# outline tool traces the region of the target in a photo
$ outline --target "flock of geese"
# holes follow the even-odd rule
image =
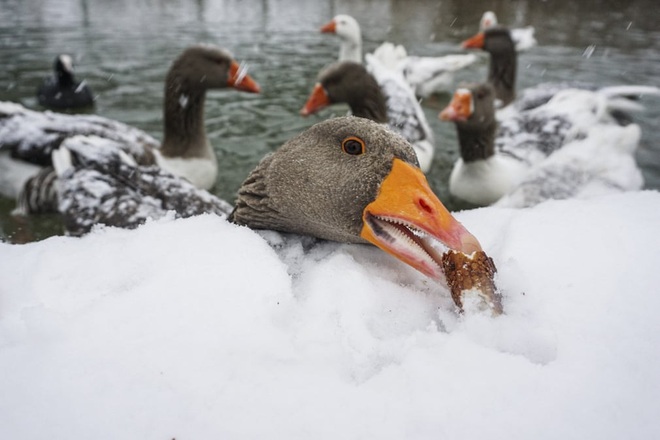
[[[172,64],[165,79],[163,112],[164,130],[161,142],[133,127],[98,116],[32,111],[16,103],[0,102],[0,195],[17,199],[16,215],[58,211],[69,235],[84,235],[96,224],[132,228],[173,211],[178,218],[213,212],[248,228],[293,232],[330,240],[359,243],[370,242],[430,276],[440,278],[438,256],[431,243],[434,238],[450,248],[468,253],[482,249],[476,239],[450,214],[430,188],[424,175],[431,167],[436,144],[419,100],[435,93],[451,91],[456,75],[479,60],[473,52],[429,58],[409,55],[403,47],[385,42],[372,53],[363,54],[360,25],[352,16],[338,15],[320,29],[339,38],[339,60],[323,69],[300,112],[303,117],[335,103],[347,103],[352,115],[320,122],[290,140],[262,160],[241,185],[233,206],[208,192],[215,184],[218,172],[217,159],[204,128],[204,103],[207,90],[227,88],[258,94],[261,86],[229,52],[214,46],[198,45],[187,48]],[[517,53],[535,46],[533,27],[511,30],[497,24],[494,13],[485,13],[478,34],[462,43],[462,48],[484,50],[490,58],[488,78],[481,84],[462,84],[438,118],[456,124],[460,155],[451,172],[449,187],[451,195],[476,205],[531,206],[544,200],[640,189],[643,182],[633,156],[640,139],[640,127],[632,122],[630,113],[642,109],[637,99],[643,94],[660,95],[660,89],[643,86],[600,87],[571,84],[543,84],[521,92],[516,91]],[[54,109],[90,106],[94,101],[87,85],[74,79],[71,57],[59,56],[55,62],[55,75],[37,90],[39,104]]]

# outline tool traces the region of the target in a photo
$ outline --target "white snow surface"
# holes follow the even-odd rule
[[[303,247],[304,240],[271,232],[258,233],[211,215],[176,220],[165,218],[132,230],[99,228],[83,238],[57,237],[25,245],[0,245],[0,439],[86,438],[103,439],[368,439],[660,439],[660,294],[660,234],[660,192],[646,191],[602,196],[586,200],[549,201],[527,209],[488,207],[456,214],[495,261],[506,314],[496,318],[480,314],[457,315],[447,290],[372,246],[329,243]]]

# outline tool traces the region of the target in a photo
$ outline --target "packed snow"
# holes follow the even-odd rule
[[[455,214],[480,241],[499,269],[496,280],[502,292],[505,315],[495,318],[480,314],[458,315],[446,289],[374,247],[314,241],[236,226],[213,214],[184,219],[163,218],[131,231],[102,227],[81,238],[57,237],[25,245],[0,244],[0,438],[7,439],[235,439],[258,438],[307,439],[660,439],[660,270],[660,192],[644,191],[577,200],[552,201],[521,210],[490,207]]]

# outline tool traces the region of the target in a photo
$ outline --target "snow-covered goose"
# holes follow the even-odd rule
[[[401,135],[412,144],[423,172],[427,172],[430,168],[434,152],[433,136],[423,111],[417,100],[408,87],[402,83],[399,75],[384,69],[374,69],[378,76],[370,74],[363,65],[349,61],[344,61],[331,64],[320,72],[315,86],[301,112],[305,117],[333,103],[347,103],[353,115],[373,120],[380,123],[385,123],[392,129]],[[373,64],[379,64],[378,60],[374,60]]]
[[[568,89],[559,92],[545,105],[515,115],[499,125],[495,115],[495,90],[491,84],[467,85],[457,90],[451,102],[439,115],[440,119],[455,122],[461,155],[455,164],[450,176],[449,189],[453,196],[477,205],[489,205],[499,201],[500,205],[518,207],[530,206],[545,200],[585,196],[609,192],[640,189],[643,183],[641,173],[635,162],[634,153],[640,140],[641,130],[636,123],[621,127],[607,111],[607,98],[592,92]]]
[[[79,135],[65,139],[58,149],[52,153],[55,176],[52,187],[55,194],[56,210],[60,213],[66,232],[70,235],[78,236],[88,233],[95,225],[101,225],[133,229],[150,220],[155,220],[170,215],[176,218],[184,218],[207,213],[227,216],[231,211],[231,205],[206,191],[196,187],[186,179],[176,176],[156,165],[138,165],[133,158],[125,153],[121,144],[106,138]]]
[[[188,180],[197,187],[207,189],[214,185],[217,177],[217,163],[214,151],[207,138],[204,125],[204,104],[207,90],[230,87],[247,92],[259,93],[259,86],[233,58],[227,51],[210,45],[196,45],[186,49],[172,64],[165,80],[163,113],[164,117],[164,135],[161,143],[142,131],[119,122],[93,115],[68,115],[28,110],[17,104],[4,102],[0,103],[0,193],[6,197],[17,197],[26,187],[26,182],[38,174],[42,167],[50,164],[51,153],[67,138],[77,135],[93,135],[119,143],[127,154],[141,165],[156,164],[163,169]],[[23,196],[24,206],[30,210],[39,210],[42,197],[50,192],[40,190],[40,185],[28,185],[32,193]]]
[[[74,73],[73,60],[71,56],[67,54],[61,54],[56,57],[53,66],[53,75],[46,78],[38,88],[36,93],[39,104],[45,107],[55,109],[76,109],[90,107],[94,105],[94,98],[91,90],[85,80],[79,81],[75,78]]]
[[[472,54],[453,54],[435,57],[410,56],[403,46],[385,42],[370,55],[380,61],[378,68],[383,67],[400,73],[406,82],[413,90],[416,96],[424,98],[434,93],[451,90],[453,86],[453,79],[454,73],[476,62],[478,58]],[[321,32],[335,34],[341,39],[339,61],[351,61],[359,63],[363,62],[361,29],[357,21],[352,16],[341,14],[336,16],[321,28]],[[370,71],[374,68],[370,64],[370,57],[366,57],[367,67]]]

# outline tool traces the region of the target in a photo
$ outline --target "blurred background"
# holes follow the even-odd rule
[[[18,102],[29,108],[39,109],[34,92],[43,78],[51,74],[53,60],[58,53],[72,54],[78,79],[85,79],[97,96],[94,113],[141,128],[160,140],[162,136],[162,105],[164,78],[171,61],[187,46],[200,42],[211,43],[230,49],[238,60],[248,62],[250,74],[262,85],[263,93],[255,96],[231,91],[210,92],[206,105],[206,129],[219,158],[220,175],[214,193],[232,203],[239,185],[260,159],[289,138],[322,119],[346,113],[346,107],[336,106],[306,119],[298,115],[322,67],[337,59],[339,42],[335,36],[320,34],[318,28],[339,13],[351,14],[361,23],[365,53],[387,40],[405,46],[409,54],[430,56],[461,52],[460,42],[477,32],[482,12],[492,9],[501,23],[510,27],[535,26],[538,46],[519,56],[518,89],[545,81],[580,80],[602,85],[641,84],[660,86],[660,10],[656,0],[605,1],[601,0],[494,1],[476,0],[260,0],[0,0],[0,100]],[[452,210],[470,208],[451,199],[447,191],[448,174],[458,155],[454,125],[437,120],[437,114],[450,98],[448,93],[421,102],[436,138],[436,153],[432,170],[428,174],[430,184],[444,203]],[[646,98],[647,111],[635,117],[644,132],[637,156],[648,188],[660,189],[660,98]],[[17,219],[10,215],[15,201],[0,198],[0,240],[19,242],[36,240],[63,232],[56,215]],[[486,79],[487,57],[482,53],[480,63],[459,73],[456,80],[477,81]]]

